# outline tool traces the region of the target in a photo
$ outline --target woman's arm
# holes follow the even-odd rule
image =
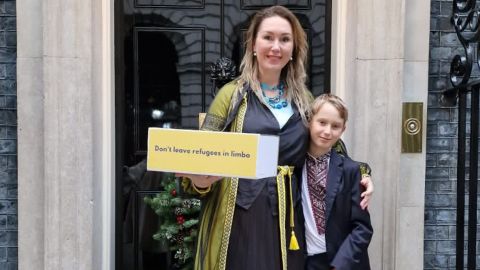
[[[360,164],[361,181],[360,182],[364,190],[361,194],[362,201],[361,199],[360,205],[363,210],[367,209],[369,202],[374,191],[374,186],[373,182],[371,178],[371,168],[367,163],[359,162]],[[348,157],[347,150],[346,146],[340,138],[333,147],[336,151],[338,153],[344,156]]]
[[[360,183],[365,189],[360,195],[362,199],[360,203],[360,205],[363,210],[367,209],[370,200],[372,195],[373,195],[374,189],[373,181],[371,180],[371,176],[367,174],[363,174]]]
[[[209,108],[204,121],[201,127],[202,130],[217,131],[223,130],[225,125],[232,97],[235,91],[236,83],[234,82],[230,82],[220,89],[220,90],[211,104]],[[213,184],[222,179],[222,177],[216,176],[201,175],[177,173],[175,177],[182,177],[182,186],[185,191],[189,193],[196,193],[202,195],[209,193]]]
[[[184,177],[189,178],[192,183],[194,186],[194,188],[201,189],[206,189],[210,188],[212,184],[218,181],[223,178],[220,176],[198,175],[192,174],[188,174],[176,173],[175,176],[178,177]]]

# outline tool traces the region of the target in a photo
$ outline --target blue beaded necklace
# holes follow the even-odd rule
[[[284,108],[288,106],[288,101],[287,103],[286,99],[282,98],[284,93],[285,85],[282,81],[279,84],[275,86],[271,86],[265,83],[260,83],[260,84],[262,91],[263,96],[265,101],[271,108],[276,109],[280,109]],[[276,96],[270,97],[266,96],[265,91],[266,90],[276,91],[278,92],[274,95]]]

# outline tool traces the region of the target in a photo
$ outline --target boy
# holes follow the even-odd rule
[[[368,211],[361,210],[360,203],[360,181],[361,175],[358,163],[338,154],[332,147],[342,135],[346,127],[348,112],[344,103],[339,97],[329,94],[324,94],[315,99],[312,105],[311,116],[309,120],[310,138],[310,143],[302,177],[302,204],[305,221],[305,235],[308,255],[305,267],[306,270],[329,270],[333,269],[342,270],[370,270],[367,248],[370,242],[373,232]]]

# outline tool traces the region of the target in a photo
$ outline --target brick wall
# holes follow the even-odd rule
[[[452,0],[431,0],[430,58],[429,63],[429,85],[427,129],[427,148],[425,214],[425,226],[424,269],[455,269],[456,207],[457,126],[458,116],[457,107],[444,107],[439,104],[439,98],[442,91],[451,86],[449,79],[450,62],[456,54],[464,55],[463,48],[457,38],[450,20],[452,13]]]
[[[9,270],[17,269],[17,203],[17,139],[16,80],[16,2],[9,0],[0,0],[0,270],[8,269]]]

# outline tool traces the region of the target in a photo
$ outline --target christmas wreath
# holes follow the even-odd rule
[[[161,182],[164,189],[153,197],[145,197],[143,201],[154,210],[156,214],[162,217],[162,221],[157,232],[152,236],[155,240],[167,242],[171,251],[174,253],[174,268],[184,270],[193,269],[195,252],[195,240],[198,233],[198,228],[200,208],[200,200],[193,198],[182,192],[181,186],[173,174],[168,173],[166,181]]]

